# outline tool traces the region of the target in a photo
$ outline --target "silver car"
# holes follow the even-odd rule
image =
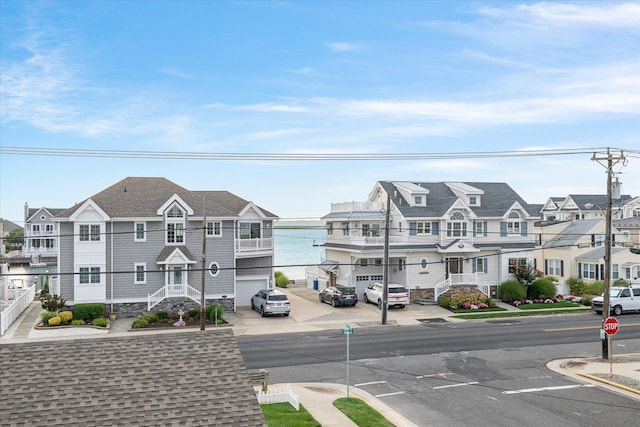
[[[276,289],[263,289],[251,297],[251,308],[259,312],[263,317],[271,315],[281,314],[285,316],[289,316],[291,307],[287,295]]]

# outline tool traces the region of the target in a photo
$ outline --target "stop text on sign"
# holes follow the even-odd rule
[[[606,334],[608,335],[612,335],[616,334],[619,328],[619,324],[616,318],[607,318],[604,323],[603,327]]]

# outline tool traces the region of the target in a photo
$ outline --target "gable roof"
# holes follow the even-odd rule
[[[601,219],[593,219],[591,220],[579,220],[568,222],[563,230],[543,245],[543,248],[552,248],[572,246],[575,245],[587,235],[591,234],[590,232],[597,226],[605,220]]]
[[[37,214],[39,211],[44,210],[48,212],[51,217],[54,217],[65,210],[67,208],[53,208],[43,207],[40,207],[36,208],[28,208],[26,222],[30,222],[32,220],[33,216]]]
[[[391,200],[404,217],[408,218],[413,217],[439,218],[446,214],[447,210],[454,204],[458,197],[447,182],[417,182],[413,184],[428,190],[426,206],[411,206],[393,182],[381,180],[378,184],[391,196]],[[511,209],[516,202],[521,205],[529,216],[538,216],[537,206],[532,206],[527,203],[506,183],[486,182],[454,182],[455,188],[472,188],[482,191],[480,206],[469,206],[470,210],[478,217],[502,217]]]
[[[244,207],[250,202],[227,191],[192,191],[180,186],[165,178],[159,177],[128,177],[68,209],[58,214],[56,218],[68,218],[89,199],[93,200],[111,218],[140,218],[157,217],[157,210],[174,195],[178,196],[193,209],[194,215],[202,217],[204,196],[206,217],[213,217],[230,218],[237,217]],[[278,217],[265,209],[260,208],[265,215],[274,218]]]
[[[96,339],[78,339],[5,344],[0,346],[0,366],[11,367],[9,375],[0,375],[0,409],[3,424],[12,425],[83,426],[94,424],[107,425],[181,425],[266,426],[258,401],[248,378],[245,365],[232,330],[221,328],[216,330],[171,332],[154,334],[132,333],[126,336],[101,337]],[[37,404],[44,384],[56,393],[48,393],[45,404]]]

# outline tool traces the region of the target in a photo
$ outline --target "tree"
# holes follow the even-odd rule
[[[24,239],[24,230],[21,228],[16,228],[11,230],[10,230],[5,239],[5,246],[8,252],[9,251],[16,247],[22,246]]]

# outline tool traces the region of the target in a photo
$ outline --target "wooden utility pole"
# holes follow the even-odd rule
[[[205,282],[206,260],[206,230],[207,226],[206,222],[205,205],[205,196],[203,196],[203,207],[202,214],[203,218],[202,223],[203,232],[202,239],[202,255],[201,278],[201,293],[200,302],[201,306],[200,311],[200,328],[203,332],[205,329]]]
[[[625,159],[622,151],[619,156],[613,157],[608,147],[606,157],[596,157],[595,152],[592,157],[592,160],[599,161],[606,161],[607,177],[606,209],[605,212],[605,238],[604,243],[605,247],[604,262],[604,288],[602,314],[602,327],[601,331],[602,351],[602,359],[609,360],[609,336],[605,332],[605,321],[610,315],[610,297],[611,275],[611,254],[612,232],[612,188],[613,162],[624,161]]]
[[[388,281],[389,271],[389,245],[390,223],[390,195],[387,194],[386,212],[385,219],[384,253],[383,256],[383,304],[381,308],[381,324],[386,325],[387,321],[388,299],[388,287],[389,279]]]

